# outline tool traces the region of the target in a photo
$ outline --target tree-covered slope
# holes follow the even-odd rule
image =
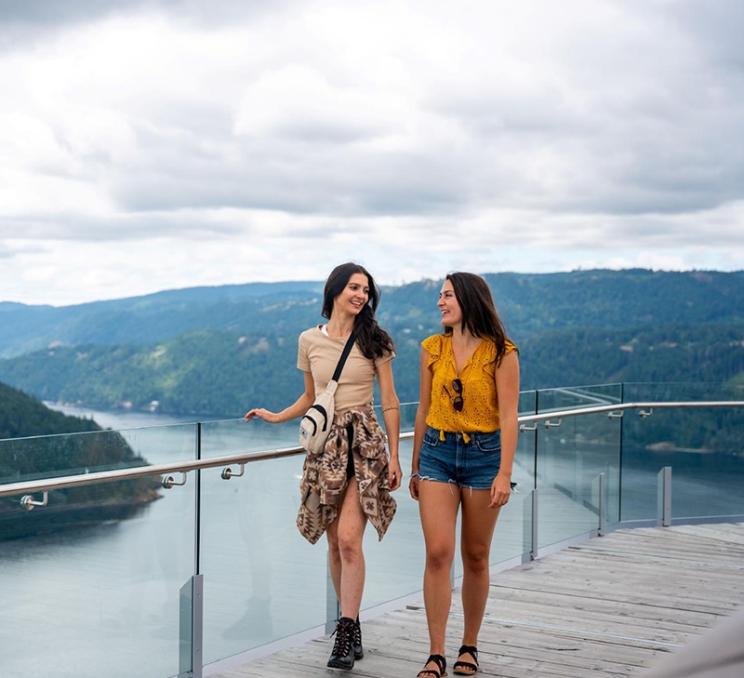
[[[51,410],[34,398],[0,382],[0,483],[21,482],[44,478],[145,465],[147,461],[135,453],[118,432],[102,430],[93,420],[67,416]],[[108,520],[127,517],[157,497],[158,479],[145,479],[59,490],[50,493],[49,505],[42,510],[27,513],[19,504],[20,497],[5,497],[0,499],[0,540],[95,524]]]
[[[302,378],[296,367],[296,336],[250,336],[203,330],[152,346],[59,348],[0,362],[0,378],[9,380],[46,399],[83,403],[98,408],[154,408],[161,412],[199,415],[240,416],[248,406],[259,404],[272,408],[287,406],[302,390]],[[744,373],[744,324],[738,325],[689,327],[683,326],[619,330],[585,329],[552,331],[519,340],[523,388],[621,381],[687,381],[724,382]],[[397,338],[397,357],[393,365],[399,394],[403,401],[418,400],[418,343],[428,333],[412,331]]]
[[[60,307],[0,303],[0,356],[13,356],[57,345],[147,343],[169,338],[197,329],[207,328],[228,330],[249,327],[257,321],[263,325],[281,327],[287,320],[302,317],[305,308],[314,316],[314,307],[322,292],[322,282],[286,282],[282,283],[256,283],[166,291],[145,296]]]
[[[38,400],[22,392],[3,383],[0,383],[0,439],[12,438],[60,433],[66,433],[101,430],[93,420],[77,417],[68,416],[50,409]]]
[[[254,403],[280,408],[296,397],[303,383],[295,367],[297,334],[321,319],[319,291],[306,289],[268,285],[186,290],[119,302],[101,302],[99,310],[118,318],[119,330],[127,325],[134,334],[117,345],[92,339],[76,347],[58,346],[0,361],[0,378],[44,399],[78,402],[101,408],[129,407],[181,414],[235,416]],[[495,274],[486,276],[511,336],[520,346],[523,388],[628,380],[727,381],[743,372],[744,273],[692,272],[668,273],[643,270],[609,271],[599,270],[539,275]],[[441,281],[424,281],[384,289],[378,317],[396,341],[395,376],[402,400],[418,398],[418,356],[420,339],[440,329],[436,301]],[[154,314],[159,308],[158,329],[139,332],[132,329],[144,305]],[[184,318],[203,327],[153,342],[145,338],[183,328]],[[109,320],[90,334],[114,336]],[[211,309],[205,316],[203,302]]]
[[[322,282],[261,283],[168,291],[151,295],[58,308],[0,303],[0,356],[9,357],[53,346],[153,344],[196,330],[220,330],[248,334],[295,334],[318,320],[322,290]],[[600,270],[545,274],[498,273],[485,276],[492,288],[496,302],[511,332],[521,338],[552,329],[600,327],[609,329],[683,322],[706,324],[744,322],[744,272],[657,272],[638,269],[619,271]],[[436,327],[436,299],[441,281],[431,280],[384,288],[379,314],[382,322],[395,334]]]

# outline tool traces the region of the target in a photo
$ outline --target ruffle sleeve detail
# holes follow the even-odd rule
[[[442,335],[437,334],[429,337],[422,341],[421,344],[422,348],[426,350],[428,354],[428,366],[430,366],[439,360],[441,356],[442,346]]]
[[[492,341],[487,341],[481,354],[481,358],[483,366],[496,362],[497,356],[497,351],[495,343]],[[517,347],[513,342],[506,338],[505,343],[505,350],[504,355],[516,350],[518,351]]]

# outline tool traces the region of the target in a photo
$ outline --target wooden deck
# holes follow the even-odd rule
[[[671,652],[744,604],[744,523],[618,530],[605,537],[594,539],[493,577],[489,603],[479,643],[481,655],[481,675],[513,678],[562,677],[641,676],[660,654]],[[416,675],[427,655],[428,643],[424,608],[419,604],[362,623],[366,655],[348,675],[381,678]],[[330,645],[325,638],[253,662],[218,676],[222,678],[258,677],[307,678],[345,674],[325,668]],[[462,626],[462,611],[456,596],[448,630],[448,658],[450,665],[458,648]]]

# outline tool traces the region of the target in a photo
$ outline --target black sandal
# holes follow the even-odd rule
[[[446,669],[446,660],[444,656],[437,654],[431,654],[425,662],[425,666],[431,662],[433,662],[437,665],[437,669],[431,668],[424,668],[417,674],[417,678],[423,678],[427,676],[432,676],[435,678],[442,678],[447,676]]]
[[[462,645],[459,650],[458,655],[469,654],[473,657],[474,662],[459,660],[454,663],[453,668],[453,673],[460,675],[474,675],[478,670],[478,649],[474,646]]]

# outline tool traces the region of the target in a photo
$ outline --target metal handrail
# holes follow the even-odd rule
[[[20,494],[44,492],[109,482],[134,479],[218,467],[249,463],[304,454],[305,450],[299,446],[258,452],[228,455],[206,459],[184,461],[83,474],[15,483],[0,484],[0,497],[12,496]],[[522,424],[593,414],[610,413],[634,409],[647,411],[651,409],[736,408],[744,408],[744,401],[715,401],[647,402],[616,403],[605,405],[552,411],[544,413],[518,416],[518,422]],[[413,438],[413,430],[400,434],[401,439]]]

